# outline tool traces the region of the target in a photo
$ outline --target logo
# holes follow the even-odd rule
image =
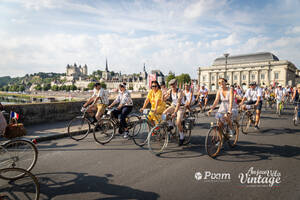
[[[195,179],[199,181],[202,180],[205,182],[226,182],[231,181],[231,174],[229,173],[221,173],[217,172],[219,173],[208,171],[204,171],[203,173],[199,172],[196,172],[195,175]]]
[[[197,180],[201,180],[202,178],[202,174],[200,172],[196,172],[195,175],[195,179]]]
[[[240,180],[241,184],[246,185],[250,187],[272,187],[279,186],[279,185],[281,182],[281,173],[277,170],[264,170],[256,169],[255,171],[254,167],[252,167],[245,173],[241,173],[237,176]]]

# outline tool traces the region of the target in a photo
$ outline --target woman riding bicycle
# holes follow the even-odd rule
[[[300,111],[299,113],[300,109],[300,84],[298,84],[296,89],[295,89],[292,97],[292,101],[294,102],[295,109],[298,113],[298,116],[295,117],[297,117],[296,119],[297,121],[300,117]]]
[[[156,124],[160,121],[161,117],[162,114],[166,107],[166,105],[163,99],[162,91],[158,82],[156,81],[152,81],[151,84],[151,89],[148,93],[147,97],[142,108],[141,107],[140,112],[144,112],[143,111],[147,106],[149,103],[150,101],[151,105],[151,111],[148,115],[148,119]]]
[[[210,114],[218,104],[220,99],[222,101],[220,105],[219,109],[215,116],[219,121],[219,122],[218,126],[223,127],[224,122],[226,121],[229,127],[229,137],[233,137],[235,133],[233,129],[231,117],[235,120],[237,119],[238,114],[237,105],[234,101],[234,97],[233,88],[230,88],[226,87],[227,80],[223,78],[219,78],[218,83],[221,89],[218,90],[216,96],[215,100],[211,108],[208,112],[208,116]]]
[[[121,135],[124,131],[125,134],[124,135],[125,138],[128,137],[128,132],[126,120],[125,120],[128,115],[129,115],[133,108],[133,102],[131,98],[130,94],[126,89],[126,83],[123,83],[119,85],[119,89],[120,91],[118,96],[117,97],[108,108],[112,108],[115,105],[119,103],[119,105],[116,110],[114,110],[112,111],[112,115],[114,118],[118,118],[119,115],[121,115],[120,120],[120,127],[119,132]]]

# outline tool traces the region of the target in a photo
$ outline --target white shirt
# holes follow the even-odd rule
[[[282,88],[281,90],[278,88],[276,88],[275,93],[276,97],[278,98],[276,99],[281,99],[285,94],[285,89]]]
[[[206,93],[207,95],[208,90],[206,88],[202,89],[202,87],[199,92],[200,92],[200,97],[205,97]]]
[[[108,105],[109,103],[109,101],[108,96],[109,96],[107,91],[105,91],[102,87],[99,91],[94,88],[94,92],[92,96],[93,97],[100,97],[101,101],[101,103]]]
[[[252,100],[253,101],[257,101],[258,97],[261,97],[262,96],[262,92],[261,88],[257,87],[253,89],[251,88],[247,89],[246,93],[245,93],[244,97],[246,97],[248,101]]]
[[[186,103],[190,101],[190,100],[192,96],[191,104],[193,104],[195,100],[195,98],[193,94],[191,97],[192,92],[191,89],[188,93],[186,90],[184,90],[183,95],[185,96],[185,100],[187,100],[183,103]]]
[[[125,106],[131,106],[133,105],[133,101],[132,101],[130,93],[126,90],[125,89],[124,93],[121,92],[120,91],[118,96],[115,101],[117,103],[123,104],[121,105]]]

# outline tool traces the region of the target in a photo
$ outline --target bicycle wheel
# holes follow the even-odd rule
[[[186,145],[190,143],[191,135],[191,129],[189,129],[183,128],[184,137],[184,141],[183,144]]]
[[[6,168],[0,170],[0,199],[3,200],[17,200],[24,199],[33,200],[37,200],[39,199],[40,191],[40,186],[36,177],[31,173],[30,172],[20,168]],[[24,177],[19,178],[15,180],[11,180],[6,178],[9,177],[13,174],[24,174]]]
[[[143,147],[147,142],[148,135],[151,129],[151,126],[146,119],[141,119],[138,126],[140,126],[140,130],[139,133],[132,138],[134,142],[137,146]]]
[[[241,124],[241,129],[243,134],[248,134],[248,131],[250,127],[251,123],[251,119],[248,113],[246,112],[245,112],[242,117]]]
[[[205,148],[207,153],[210,157],[215,158],[220,151],[221,148],[223,144],[223,142],[221,134],[220,134],[217,126],[212,126],[214,127],[211,127],[206,137],[205,144]]]
[[[233,128],[235,131],[235,135],[233,137],[227,138],[227,141],[230,147],[234,147],[236,144],[238,140],[239,134],[239,126],[237,122],[233,122]]]
[[[168,143],[168,136],[167,132],[164,127],[165,126],[160,125],[156,125],[156,126],[152,128],[148,135],[148,147],[151,153],[152,153],[155,155],[159,155],[167,145]]]
[[[85,118],[79,116],[72,119],[68,125],[68,133],[70,137],[74,140],[78,141],[83,139],[86,138],[90,131],[90,129],[91,129],[89,120],[88,120]]]
[[[128,115],[127,122],[127,127],[129,132],[129,136],[132,137],[134,137],[139,134],[139,133],[141,129],[141,120],[140,116],[134,114],[129,116]]]
[[[4,144],[3,146],[5,150],[3,155],[1,156],[0,161],[0,169],[7,168],[20,168],[24,169],[30,172],[35,165],[37,161],[38,153],[38,151],[35,145],[30,141],[22,139],[18,139],[16,140],[12,140]],[[9,178],[11,179],[15,179],[23,176],[24,174],[20,173],[22,174],[14,174],[16,175]]]
[[[103,119],[97,123],[93,130],[93,135],[96,142],[103,145],[111,141],[113,138],[115,134],[116,130],[115,126],[112,120],[108,119]]]

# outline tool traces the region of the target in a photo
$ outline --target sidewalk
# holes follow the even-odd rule
[[[25,127],[27,131],[27,135],[23,137],[31,140],[36,139],[37,142],[45,141],[50,140],[57,139],[65,137],[68,137],[67,130],[67,126],[69,122],[70,121],[65,121],[61,122],[55,122],[47,123],[32,125],[25,126]]]

